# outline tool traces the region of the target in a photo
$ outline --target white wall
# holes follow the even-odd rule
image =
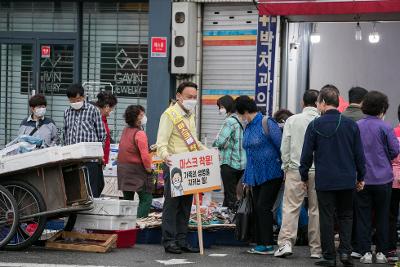
[[[318,30],[321,35],[321,43],[312,45],[310,57],[310,87],[317,89],[328,83],[336,85],[347,100],[347,92],[353,86],[361,86],[369,90],[378,90],[383,92],[389,96],[390,107],[386,117],[386,121],[394,125],[398,124],[397,115],[397,108],[400,103],[400,55],[399,51],[400,41],[400,22],[378,23],[376,28],[380,35],[381,39],[378,44],[370,44],[367,37],[372,30],[372,23],[362,23],[363,41],[356,41],[354,37],[355,31],[355,23],[318,23]]]

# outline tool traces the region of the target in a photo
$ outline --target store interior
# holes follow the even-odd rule
[[[364,21],[358,20],[356,15],[353,21],[289,22],[284,30],[285,39],[283,45],[283,85],[287,87],[287,94],[283,94],[281,100],[291,110],[298,112],[301,108],[299,103],[303,92],[306,88],[319,89],[327,83],[336,85],[344,99],[348,100],[347,91],[354,86],[360,86],[370,90],[376,90],[384,92],[389,98],[390,106],[385,120],[394,126],[398,123],[397,112],[400,96],[399,84],[400,80],[400,54],[398,50],[400,39],[400,21],[382,21],[376,20]]]

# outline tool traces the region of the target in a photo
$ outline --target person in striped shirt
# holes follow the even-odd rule
[[[85,142],[104,142],[106,138],[106,133],[99,109],[86,101],[85,102],[84,89],[80,84],[73,84],[67,89],[66,93],[71,106],[65,110],[64,117],[64,145],[70,145]],[[99,197],[104,187],[104,179],[102,169],[102,162],[87,162],[86,165],[89,171],[89,176],[90,184],[94,197]]]

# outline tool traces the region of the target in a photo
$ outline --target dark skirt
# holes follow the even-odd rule
[[[137,192],[144,191],[152,194],[153,186],[152,176],[148,173],[146,171],[142,164],[122,163],[118,163],[117,165],[118,185],[118,189],[122,191],[126,191]]]

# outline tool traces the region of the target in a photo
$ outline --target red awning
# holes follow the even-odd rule
[[[297,15],[323,15],[356,14],[379,13],[400,13],[400,0],[332,0],[259,0],[259,13],[262,15],[272,15],[276,16],[280,15],[284,16]]]

